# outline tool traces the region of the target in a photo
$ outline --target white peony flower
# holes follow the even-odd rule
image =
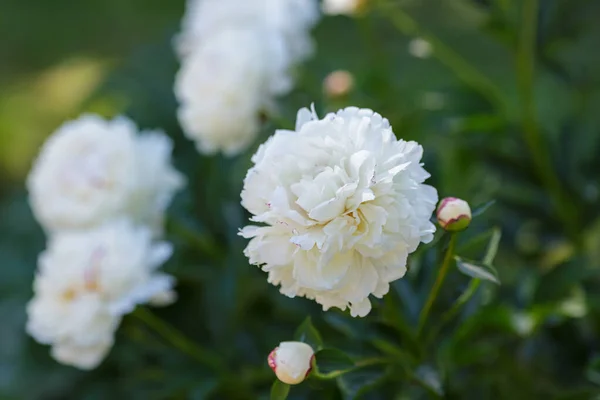
[[[220,150],[230,156],[242,151],[251,144],[259,130],[259,112],[266,106],[265,102],[269,76],[269,62],[277,62],[269,59],[269,54],[261,42],[261,37],[253,31],[242,29],[227,29],[214,36],[185,60],[176,78],[175,93],[181,105],[179,111],[179,119],[186,135],[195,141],[200,152],[210,154]]]
[[[162,215],[174,192],[182,186],[183,178],[170,164],[171,141],[160,132],[151,132],[138,136],[135,124],[126,118],[117,118],[109,122],[96,115],[85,115],[76,120],[65,123],[45,143],[28,179],[30,200],[34,213],[46,230],[51,231],[92,227],[110,218],[127,215],[142,223],[151,224],[159,229]]]
[[[268,363],[270,367],[275,373],[278,379],[284,383],[292,385],[301,383],[311,371],[311,364],[314,357],[314,351],[308,344],[301,342],[293,341],[295,342],[283,342],[270,353],[268,357]]]
[[[203,42],[210,40],[215,32],[233,27],[251,29],[256,29],[263,32],[263,39],[268,41],[270,37],[277,36],[284,40],[290,63],[294,64],[302,61],[312,53],[312,43],[309,33],[319,18],[318,7],[316,0],[187,0],[187,8],[182,23],[182,31],[176,41],[177,51],[182,59],[188,56]]]
[[[366,0],[323,0],[322,7],[323,13],[330,15],[354,15]]]
[[[39,270],[34,283],[35,296],[28,305],[28,317],[27,330],[38,342],[53,345],[52,355],[59,361],[85,369],[93,368],[98,365],[112,346],[114,332],[120,322],[121,316],[132,311],[136,305],[153,301],[160,295],[170,291],[174,282],[173,277],[155,271],[171,255],[171,246],[163,242],[153,243],[151,231],[144,227],[136,227],[127,220],[116,220],[87,231],[66,231],[57,233],[51,237],[48,248],[39,256]]]
[[[57,361],[83,369],[92,369],[98,366],[105,357],[112,346],[114,338],[114,333],[120,322],[121,316],[109,313],[104,303],[98,294],[94,293],[77,292],[68,286],[73,277],[61,277],[60,265],[56,265],[50,273],[42,272],[37,276],[35,284],[36,294],[27,307],[28,315],[27,332],[40,343],[52,345],[51,354]]]
[[[251,220],[259,224],[245,227],[240,234],[251,239],[245,251],[251,263],[261,266],[269,275],[269,282],[281,286],[280,291],[289,297],[302,296],[316,300],[326,310],[331,307],[350,308],[352,316],[364,316],[371,310],[369,295],[381,297],[389,291],[389,283],[405,275],[407,255],[416,250],[420,242],[431,242],[436,227],[429,221],[438,199],[436,189],[422,183],[430,176],[421,164],[423,149],[417,143],[397,140],[387,120],[370,110],[350,107],[319,120],[314,110],[300,109],[295,131],[277,131],[253,156],[254,165],[245,177],[241,204],[254,215]]]
[[[274,108],[274,98],[289,92],[293,86],[293,68],[312,53],[312,43],[309,32],[318,19],[318,6],[315,0],[189,0],[181,31],[176,40],[176,48],[181,60],[181,69],[176,79],[175,94],[180,103],[179,120],[186,135],[196,142],[198,150],[202,153],[210,154],[221,151],[230,157],[246,149],[257,135],[260,125],[260,112]]]
[[[107,336],[97,343],[90,345],[81,345],[70,343],[59,343],[53,346],[51,352],[52,357],[62,364],[73,366],[85,370],[90,370],[96,368],[106,356],[112,347],[114,341],[113,336]]]

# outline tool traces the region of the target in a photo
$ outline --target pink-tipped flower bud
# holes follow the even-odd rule
[[[275,373],[277,377],[281,382],[292,385],[301,383],[307,377],[311,370],[312,360],[314,357],[314,351],[307,343],[295,342],[283,342],[270,353],[268,357],[268,364]]]
[[[437,219],[439,224],[444,230],[452,232],[461,231],[467,228],[471,221],[471,210],[469,204],[465,201],[461,199],[450,197],[442,199],[437,208]]]
[[[359,13],[365,9],[368,2],[368,0],[323,0],[322,5],[322,10],[324,14],[331,15],[346,15],[350,16],[355,15]]]
[[[354,79],[351,73],[347,71],[341,70],[337,70],[330,73],[325,79],[323,83],[323,89],[326,95],[331,98],[337,98],[345,96],[353,89],[354,85]]]

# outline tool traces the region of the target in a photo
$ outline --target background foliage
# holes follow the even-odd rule
[[[234,159],[200,157],[177,125],[172,85],[178,67],[170,44],[184,9],[183,1],[134,0],[44,1],[3,0],[0,6],[0,346],[0,399],[268,399],[273,377],[265,357],[280,341],[292,339],[298,326],[310,315],[298,334],[331,349],[320,354],[319,374],[338,375],[358,359],[361,367],[331,380],[313,378],[290,391],[290,399],[321,398],[414,399],[436,397],[471,399],[590,399],[600,395],[600,302],[599,275],[600,261],[600,51],[600,3],[596,0],[374,0],[364,18],[325,17],[314,32],[318,54],[299,71],[297,90],[281,101],[278,119],[265,123],[260,142],[278,127],[292,127],[296,110],[314,101],[320,113],[349,105],[373,108],[390,120],[397,135],[424,144],[426,165],[440,194],[461,197],[475,205],[497,200],[459,239],[458,254],[468,259],[484,260],[492,232],[503,232],[495,262],[501,285],[483,281],[474,296],[452,321],[437,329],[443,314],[470,284],[469,278],[453,268],[436,304],[425,335],[415,336],[416,319],[441,261],[433,246],[423,246],[411,259],[408,277],[396,282],[368,319],[353,319],[338,310],[324,313],[311,301],[282,297],[259,269],[249,266],[242,252],[246,242],[235,235],[248,217],[239,205],[239,194],[252,150]],[[24,334],[25,305],[30,296],[37,255],[44,247],[44,238],[28,207],[22,181],[43,139],[64,121],[86,110],[107,115],[126,113],[144,128],[162,127],[175,140],[175,165],[188,176],[190,186],[174,201],[167,231],[177,250],[166,269],[178,277],[179,302],[165,309],[127,317],[117,334],[117,344],[106,361],[94,372],[83,372],[56,364],[47,351]],[[334,69],[348,69],[356,77],[356,89],[344,99],[326,99],[321,90],[322,79]],[[425,37],[434,47],[433,58],[415,59],[406,49],[414,36]],[[180,333],[155,324],[154,315],[166,320],[199,346],[193,348]]]

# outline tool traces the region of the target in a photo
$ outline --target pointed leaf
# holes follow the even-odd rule
[[[478,265],[474,262],[470,261],[466,261],[457,256],[455,258],[458,269],[464,274],[473,278],[485,280],[498,284],[500,284],[496,271],[490,266]]]
[[[278,380],[275,380],[272,386],[270,396],[270,400],[284,400],[286,399],[288,395],[290,390],[290,386]]]
[[[298,328],[295,333],[294,338],[296,341],[300,341],[308,344],[316,351],[320,350],[323,346],[323,342],[320,334],[312,323],[310,315],[304,321]]]
[[[342,351],[335,349],[325,349],[318,351],[315,355],[315,359],[316,367],[314,371],[315,375],[323,379],[330,379],[335,378],[351,370],[355,367],[354,361]]]
[[[598,385],[600,385],[600,356],[594,356],[590,362],[589,362],[586,373],[588,380]]]
[[[386,368],[382,365],[374,365],[372,366],[356,369],[341,376],[337,380],[338,385],[343,395],[343,399],[355,399],[366,392],[372,389],[382,382],[386,373]]]
[[[497,227],[493,229],[492,238],[491,236],[485,255],[483,259],[483,264],[488,265],[492,265],[498,250],[499,245],[501,237],[501,229]]]
[[[422,365],[416,371],[414,378],[418,380],[419,384],[425,388],[430,392],[435,394],[439,396],[443,396],[444,394],[442,383],[439,373],[435,369],[430,366]]]
[[[478,217],[479,216],[486,212],[489,208],[495,204],[496,200],[491,200],[474,208],[472,212],[472,218]]]

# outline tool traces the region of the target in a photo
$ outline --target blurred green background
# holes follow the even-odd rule
[[[42,1],[1,0],[0,7],[0,399],[267,399],[273,376],[266,363],[267,353],[281,341],[287,340],[308,314],[327,344],[357,355],[388,354],[399,357],[414,350],[419,356],[418,374],[432,390],[425,390],[394,368],[367,369],[332,382],[310,381],[292,390],[290,398],[324,398],[415,399],[439,396],[459,399],[591,399],[600,397],[600,276],[600,2],[596,0],[372,0],[362,18],[325,17],[315,30],[316,56],[298,71],[297,89],[279,102],[280,119],[267,123],[253,149],[234,159],[200,157],[177,124],[172,86],[178,66],[171,44],[184,11],[184,1],[130,0]],[[320,114],[350,105],[372,108],[390,120],[397,136],[418,141],[425,147],[425,163],[441,196],[460,196],[475,205],[497,200],[461,237],[458,254],[481,260],[493,227],[501,228],[502,238],[495,263],[502,285],[484,284],[458,317],[425,349],[410,332],[436,273],[438,256],[433,246],[424,246],[412,257],[409,277],[397,282],[367,320],[354,320],[338,310],[325,313],[306,299],[287,299],[266,282],[266,274],[248,264],[242,253],[245,241],[235,235],[248,218],[239,204],[239,194],[252,151],[276,128],[292,128],[297,109],[314,101]],[[170,211],[169,236],[177,250],[165,269],[179,278],[177,304],[155,312],[204,348],[217,352],[227,366],[227,373],[203,364],[176,350],[140,321],[127,316],[118,332],[116,345],[108,358],[96,371],[84,372],[60,365],[24,332],[26,302],[30,299],[37,254],[44,248],[44,235],[30,213],[23,182],[41,143],[61,122],[91,111],[107,116],[127,114],[143,128],[163,128],[175,141],[175,164],[189,178],[189,187],[177,197]],[[356,78],[355,90],[342,99],[323,96],[321,83],[335,69],[349,70]],[[438,317],[469,284],[468,278],[453,271],[434,310]],[[422,59],[409,54],[409,42],[420,36],[433,45],[433,56]]]

